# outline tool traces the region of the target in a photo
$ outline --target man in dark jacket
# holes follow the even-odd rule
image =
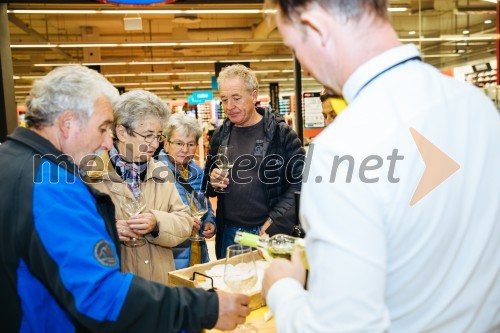
[[[208,182],[207,190],[210,195],[218,195],[216,221],[218,227],[216,241],[216,253],[218,258],[225,257],[226,247],[234,243],[234,235],[238,230],[259,234],[291,233],[294,220],[282,218],[286,211],[294,210],[294,191],[300,191],[305,152],[295,132],[286,124],[282,118],[269,110],[254,106],[258,96],[258,84],[255,74],[244,65],[232,65],[223,69],[218,78],[219,93],[227,117],[222,126],[217,129],[212,138],[205,168],[205,175]],[[230,145],[234,148],[235,162],[230,174],[217,168],[216,162],[219,146]],[[228,193],[216,193],[221,189],[227,189]]]
[[[95,152],[100,149],[109,150],[113,144],[109,129],[113,121],[112,106],[119,95],[117,91],[101,74],[82,66],[69,66],[56,69],[35,84],[27,101],[27,124],[30,129],[18,128],[0,147],[0,182],[2,184],[0,206],[0,326],[4,332],[72,332],[76,331],[111,332],[197,332],[204,328],[230,329],[243,322],[248,311],[248,296],[180,287],[174,288],[148,281],[129,273],[120,273],[120,246],[114,219],[114,207],[109,196],[95,191],[79,177],[79,167],[85,167],[96,157]]]

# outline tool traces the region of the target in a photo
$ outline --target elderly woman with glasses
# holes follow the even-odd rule
[[[162,176],[161,168],[165,168],[163,164],[151,158],[163,139],[163,127],[169,114],[167,106],[154,94],[141,90],[134,90],[121,95],[115,107],[113,133],[115,138],[113,148],[102,156],[101,173],[95,171],[99,169],[99,162],[94,168],[91,180],[92,185],[100,191],[110,195],[115,205],[116,226],[121,243],[121,255],[122,271],[134,273],[147,279],[166,284],[168,283],[168,272],[174,270],[172,247],[179,245],[190,236],[193,224],[188,208],[182,201],[173,183]],[[128,199],[133,199],[138,209],[132,215],[124,203]],[[144,203],[140,202],[144,197]]]
[[[184,203],[189,205],[188,196],[194,191],[202,191],[203,169],[194,162],[194,158],[199,139],[202,135],[202,128],[195,118],[182,114],[175,114],[170,117],[166,127],[165,133],[166,137],[165,148],[159,154],[158,159],[166,164],[172,171],[176,179],[175,184],[178,191]],[[216,230],[215,217],[210,203],[208,200],[208,212],[199,220],[193,216],[193,227],[196,232],[201,232],[204,238],[210,238],[214,236]],[[191,253],[190,242],[187,241],[173,249],[176,269],[184,268],[190,266]],[[202,257],[201,260],[204,263],[209,261],[208,251],[206,243],[203,239],[201,246]]]

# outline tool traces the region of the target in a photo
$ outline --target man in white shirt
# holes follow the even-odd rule
[[[333,124],[321,133],[310,148],[310,167],[303,176],[301,218],[307,234],[307,257],[310,270],[305,291],[305,272],[299,252],[294,254],[291,261],[276,259],[266,273],[263,284],[263,292],[275,316],[279,332],[500,332],[500,171],[500,116],[493,104],[477,89],[445,76],[420,60],[418,50],[412,45],[402,45],[389,21],[386,0],[361,1],[267,0],[277,7],[277,24],[286,45],[293,49],[302,66],[329,90],[342,94],[349,105]]]

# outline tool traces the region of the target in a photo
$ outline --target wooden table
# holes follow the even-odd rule
[[[274,317],[266,322],[264,320],[264,313],[268,311],[268,307],[262,307],[258,309],[251,312],[246,321],[248,323],[250,323],[256,327],[259,333],[276,333],[276,330]],[[222,331],[214,329],[210,330],[206,330],[205,333],[217,333]]]

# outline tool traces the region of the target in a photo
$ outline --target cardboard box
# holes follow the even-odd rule
[[[205,274],[205,272],[210,270],[213,267],[217,265],[225,265],[225,259],[221,259],[216,261],[204,264],[197,265],[183,269],[172,271],[168,273],[169,281],[169,285],[174,286],[179,286],[198,287],[198,282],[204,283],[208,279],[203,276],[198,274],[194,274],[195,272]],[[265,304],[265,300],[262,296],[260,290],[249,294],[250,300],[250,304],[249,306],[252,311],[266,305]],[[255,260],[262,259],[257,251],[253,252],[245,255],[245,256],[252,255],[254,256]]]

